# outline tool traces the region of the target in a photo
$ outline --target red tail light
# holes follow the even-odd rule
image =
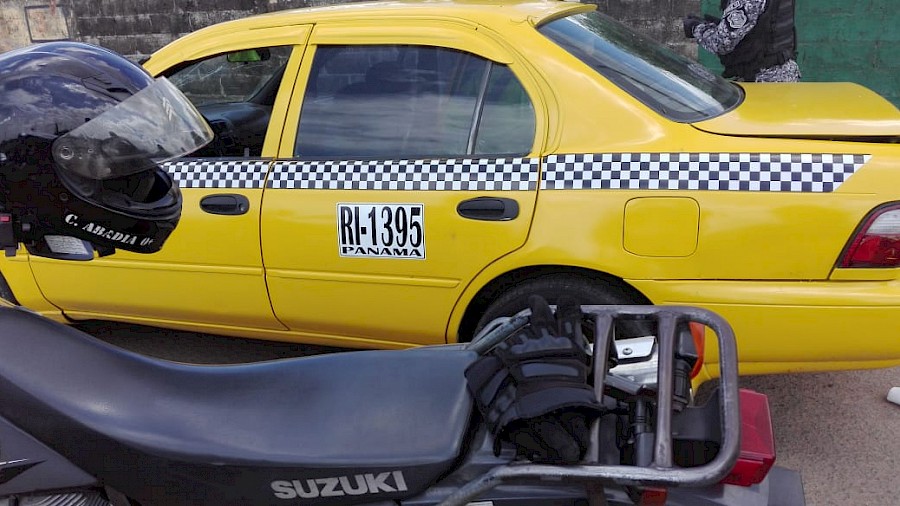
[[[647,488],[641,490],[638,499],[632,501],[638,506],[664,506],[667,502],[667,490],[662,488]]]
[[[840,267],[848,268],[861,267],[889,268],[900,266],[900,204],[893,204],[876,209],[865,221],[846,249],[839,263]]]
[[[723,483],[745,486],[761,483],[775,462],[775,455],[774,436],[768,402],[766,395],[745,389],[740,389],[741,434],[741,451],[737,462],[729,475],[724,479]]]
[[[693,380],[699,373],[703,366],[705,347],[705,332],[706,328],[704,325],[694,322],[690,322],[689,325],[695,347],[697,351],[698,358],[689,376]]]

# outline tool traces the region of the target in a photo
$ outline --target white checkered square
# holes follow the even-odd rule
[[[170,162],[162,165],[169,172],[180,188],[249,188],[254,189],[263,187],[270,160],[230,160],[199,159]]]
[[[280,189],[370,190],[439,191],[463,191],[536,190],[538,175],[538,158],[498,158],[494,159],[444,159],[341,161],[277,161],[267,183],[267,188]]]
[[[546,157],[541,182],[541,189],[632,189],[763,191],[802,192],[833,192],[870,159],[870,155],[840,154],[700,153],[610,153],[606,154],[582,154],[550,155]]]

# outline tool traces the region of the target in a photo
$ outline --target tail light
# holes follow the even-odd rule
[[[728,484],[743,486],[749,486],[762,482],[773,465],[776,457],[774,442],[774,436],[767,396],[747,389],[741,389],[739,393],[740,397],[739,401],[741,417],[741,438],[740,455],[733,469],[722,482]]]
[[[690,373],[690,378],[693,379],[699,374],[703,366],[705,346],[705,326],[696,322],[691,322],[689,325],[698,357]]]
[[[637,497],[632,497],[632,502],[637,506],[666,506],[668,498],[667,493],[667,489],[661,488],[644,488],[646,489],[641,489]]]
[[[900,266],[900,204],[891,204],[877,209],[870,214],[864,222],[845,250],[839,262],[839,267],[850,268],[864,267],[877,268],[888,268]]]

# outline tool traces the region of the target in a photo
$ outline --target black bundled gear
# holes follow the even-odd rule
[[[495,452],[499,451],[500,441],[516,444],[518,456],[540,463],[571,464],[582,461],[589,444],[590,428],[602,411],[588,380],[590,362],[581,329],[582,314],[579,306],[573,302],[560,302],[555,316],[547,302],[541,296],[533,296],[528,299],[531,310],[530,322],[487,354],[475,361],[466,371],[468,386],[481,413],[495,438]]]

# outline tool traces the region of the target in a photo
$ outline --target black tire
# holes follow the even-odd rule
[[[476,326],[474,335],[489,322],[499,317],[513,315],[526,308],[528,297],[536,294],[542,296],[552,305],[556,304],[561,296],[573,298],[580,304],[611,305],[644,304],[650,303],[631,292],[621,285],[601,278],[595,278],[573,273],[559,273],[557,274],[547,274],[522,281],[499,294],[483,313]],[[618,337],[633,337],[647,335],[653,330],[647,328],[647,324],[634,322],[622,325],[616,329]]]

